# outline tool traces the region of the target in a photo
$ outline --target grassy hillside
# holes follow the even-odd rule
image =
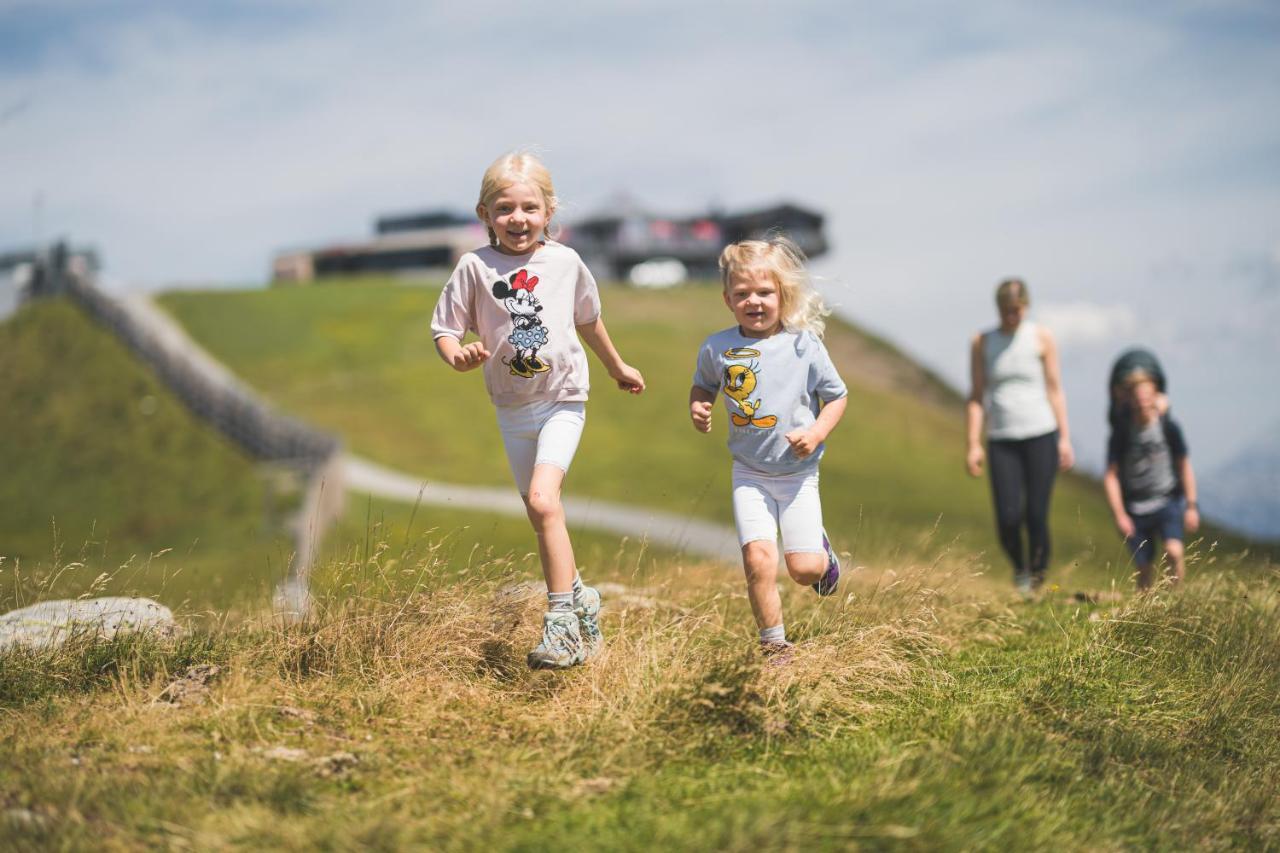
[[[606,579],[603,655],[567,673],[530,672],[524,665],[543,608],[524,522],[354,499],[316,570],[316,614],[300,626],[248,620],[198,626],[172,641],[136,636],[53,651],[0,653],[0,849],[686,849],[690,850],[1280,848],[1280,573],[1193,544],[1189,585],[1142,598],[1052,590],[1030,605],[988,578],[986,486],[959,476],[959,411],[944,396],[895,393],[855,362],[868,348],[851,329],[834,330],[830,346],[855,386],[855,403],[823,469],[826,504],[862,563],[832,600],[787,583],[782,596],[796,655],[779,666],[762,661],[738,574],[578,532],[575,538],[592,579]],[[425,327],[432,291],[380,286],[172,297],[168,300],[211,347],[289,410],[343,430],[357,450],[428,476],[505,484],[505,466],[478,376],[455,375],[433,361]],[[122,473],[135,466],[176,481],[178,458],[204,463],[201,477],[237,476],[200,507],[184,509],[187,491],[174,487],[151,512],[171,511],[137,539],[237,527],[226,494],[255,498],[255,473],[174,407],[132,362],[67,306],[52,304],[0,328],[0,353],[24,353],[0,400],[4,431],[39,450],[0,459],[25,478],[47,466],[43,490],[75,510],[79,491],[106,507],[100,529],[147,499]],[[598,388],[573,489],[727,519],[725,449],[686,426],[687,355],[703,332],[691,315],[718,317],[706,291],[669,294],[605,293],[619,346],[649,373],[653,393],[637,400]],[[1070,478],[1058,493],[1059,541],[1084,560],[1077,576],[1092,585],[1105,581],[1110,535],[1092,485]],[[165,435],[144,432],[116,381],[156,397]],[[97,451],[81,422],[121,424]],[[178,442],[180,457],[154,451]]]
[[[750,618],[735,581],[719,570],[688,567],[650,588],[610,593],[604,624],[609,647],[593,664],[564,674],[532,673],[522,665],[542,602],[501,565],[481,565],[466,583],[432,557],[402,567],[417,578],[416,595],[389,594],[385,578],[398,570],[377,558],[326,566],[331,589],[315,622],[287,630],[248,626],[187,636],[170,647],[140,638],[50,655],[0,655],[0,845],[8,849],[460,849],[773,850],[907,847],[926,850],[1274,848],[1280,844],[1280,593],[1275,574],[1244,582],[1202,576],[1181,593],[1101,606],[1053,597],[1031,607],[1013,604],[966,574],[905,569],[862,578],[853,597],[821,602],[805,590],[787,590],[786,607],[799,650],[785,666],[765,666],[754,653]],[[222,667],[207,686],[172,702],[161,697],[169,683],[197,663]]]
[[[510,480],[495,423],[479,373],[457,374],[438,362],[427,326],[437,289],[370,281],[264,291],[173,293],[162,301],[202,344],[282,407],[344,435],[352,449],[385,464],[444,481],[505,485]],[[962,471],[962,417],[958,402],[885,344],[868,338],[845,324],[832,322],[827,344],[852,390],[848,415],[830,441],[823,467],[824,504],[833,538],[859,561],[883,561],[906,555],[930,560],[945,550],[988,552],[993,569],[1004,576],[1003,558],[997,559],[987,483],[969,479]],[[588,425],[568,486],[574,493],[643,504],[731,523],[724,417],[719,415],[712,437],[697,435],[687,423],[686,402],[694,352],[705,335],[732,322],[715,289],[697,286],[657,293],[610,287],[603,291],[605,318],[621,353],[647,375],[650,391],[636,399],[613,390],[595,361]],[[1054,510],[1058,578],[1080,571],[1090,583],[1100,582],[1123,557],[1096,482],[1066,476],[1056,492]]]
[[[37,302],[0,327],[0,472],[0,611],[39,599],[130,593],[151,596],[174,608],[197,609],[263,605],[288,564],[293,546],[282,527],[293,497],[271,493],[267,473],[193,415],[124,347],[67,301]],[[450,557],[460,571],[481,560],[508,559],[534,577],[537,573],[528,524],[522,519],[434,510],[414,512],[411,507],[354,497],[346,515],[322,542],[329,556],[366,552],[376,546],[405,557],[426,551]],[[585,568],[610,571],[670,553],[587,531],[575,531],[578,556]]]
[[[33,304],[0,327],[0,479],[0,609],[37,598],[140,591],[175,606],[187,600],[193,607],[224,606],[249,593],[265,593],[283,569],[289,550],[286,540],[272,532],[265,510],[265,485],[247,458],[192,415],[113,336],[100,329],[70,303],[60,300]]]

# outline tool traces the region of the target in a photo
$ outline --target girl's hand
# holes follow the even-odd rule
[[[712,426],[712,418],[713,402],[694,401],[690,405],[690,414],[694,427],[699,431],[703,433],[710,433]]]
[[[1198,509],[1195,505],[1188,505],[1184,514],[1184,525],[1187,532],[1194,533],[1199,529],[1200,523],[1200,517]]]
[[[615,371],[610,373],[611,378],[615,380],[619,389],[635,394],[641,394],[645,388],[645,382],[641,372],[623,362]]]
[[[983,466],[985,458],[985,452],[980,445],[975,445],[968,450],[966,458],[966,465],[968,473],[973,477],[979,477],[982,473]]]
[[[450,365],[459,372],[469,371],[480,365],[490,357],[490,353],[485,349],[482,342],[476,341],[462,347],[455,352],[449,360]]]
[[[820,439],[809,430],[805,429],[796,429],[784,435],[798,458],[804,459],[813,453],[821,443]]]
[[[1060,438],[1058,443],[1059,463],[1060,470],[1064,471],[1068,471],[1074,466],[1075,460],[1074,452],[1071,444],[1069,440],[1064,438]]]

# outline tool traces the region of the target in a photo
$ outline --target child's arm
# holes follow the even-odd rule
[[[1118,473],[1118,466],[1114,463],[1110,463],[1103,478],[1104,489],[1108,503],[1112,511],[1116,527],[1122,535],[1127,538],[1133,535],[1135,529],[1132,520],[1125,510]]]
[[[985,455],[981,442],[984,417],[983,398],[985,391],[985,367],[982,349],[982,337],[980,333],[974,337],[971,346],[971,391],[966,403],[966,469],[972,477],[981,476]]]
[[[689,399],[691,421],[695,428],[702,433],[710,433],[712,426],[712,414],[716,394],[697,385],[693,385],[690,390]]]
[[[1184,524],[1187,532],[1195,532],[1200,527],[1200,519],[1197,500],[1197,485],[1189,456],[1183,456],[1178,462],[1181,481],[1186,501],[1186,509],[1184,515]]]
[[[620,389],[639,395],[645,388],[645,382],[640,372],[623,361],[611,341],[601,316],[597,316],[592,322],[576,326],[577,332],[602,362],[611,378],[615,380]]]
[[[463,346],[458,339],[450,335],[441,335],[434,340],[437,352],[444,361],[456,370],[463,372],[471,370],[478,366],[491,356],[485,348],[482,342],[476,341]]]
[[[785,435],[797,457],[802,459],[812,454],[828,436],[842,418],[847,407],[848,397],[844,396],[824,404],[815,422],[806,429],[793,430]]]

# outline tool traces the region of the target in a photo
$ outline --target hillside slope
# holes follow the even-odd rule
[[[198,627],[173,640],[137,635],[0,656],[0,849],[110,848],[573,849],[964,849],[1275,848],[1280,841],[1280,577],[1273,572],[1195,573],[1184,588],[1143,597],[1071,595],[1051,588],[1039,602],[1019,603],[1006,583],[994,590],[966,549],[985,535],[985,488],[956,476],[957,409],[855,380],[859,410],[842,429],[824,478],[829,507],[863,506],[863,537],[886,555],[827,599],[789,583],[781,589],[794,655],[782,661],[761,659],[737,572],[685,560],[613,568],[603,613],[606,648],[587,665],[564,673],[532,672],[524,664],[546,602],[524,566],[478,554],[474,545],[503,534],[475,516],[356,503],[319,567],[314,618],[297,625],[254,620]],[[475,454],[491,427],[488,410],[464,408],[448,395],[474,393],[478,380],[405,363],[421,357],[426,332],[373,305],[432,296],[401,287],[253,297],[283,306],[274,340],[250,337],[245,345],[289,351],[288,334],[313,335],[309,352],[261,360],[288,377],[290,359],[312,358],[294,382],[315,386],[296,397],[338,417],[330,371],[376,379],[385,394],[398,370],[423,381],[443,419],[406,434]],[[78,400],[101,385],[100,417],[129,408],[114,383],[129,359],[100,372],[65,354],[87,340],[106,364],[113,348],[53,304],[26,319],[52,317],[49,340],[0,325],[0,354],[27,353],[21,381],[0,400],[42,418],[44,396]],[[723,447],[688,430],[681,409],[630,431],[648,449],[632,494],[652,499],[669,479],[714,475],[727,468]],[[666,309],[616,323],[624,346],[647,359],[656,399],[683,397],[686,376],[651,338],[685,339]],[[630,463],[615,435],[647,400],[598,392],[592,426],[606,438],[576,471],[580,485],[613,488],[603,474]],[[944,533],[907,529],[932,477],[938,501],[973,499],[972,516],[938,523],[964,529],[950,557]],[[379,420],[379,398],[346,396],[347,410],[363,409],[369,447],[406,426]],[[1063,490],[1085,520],[1098,504],[1088,484],[1067,480]],[[83,478],[87,490],[119,470],[121,453]],[[610,305],[655,306],[650,295],[609,293]],[[260,305],[240,301],[243,323],[262,334]],[[837,330],[831,347],[845,363],[853,330]],[[666,445],[701,472],[667,469]],[[325,302],[345,304],[352,315],[316,312]],[[1068,537],[1089,535],[1097,521],[1071,525]],[[710,496],[690,507],[716,513],[721,502]],[[1092,557],[1080,574],[1097,579],[1103,570]],[[378,336],[362,324],[381,321],[390,331]],[[80,365],[70,376],[50,361]],[[832,515],[855,531],[858,517]],[[0,422],[8,437],[21,418]]]
[[[172,293],[161,300],[197,340],[282,408],[342,434],[352,449],[384,464],[441,481],[503,485],[510,480],[494,418],[479,375],[451,372],[434,355],[427,324],[438,289],[374,281],[259,291]],[[860,562],[902,555],[932,560],[944,551],[981,552],[1003,577],[1003,559],[996,559],[986,482],[970,479],[961,471],[962,413],[958,399],[923,370],[888,346],[845,324],[832,321],[827,343],[852,392],[848,415],[831,440],[823,467],[824,504],[833,539]],[[686,403],[693,356],[703,336],[731,322],[715,288],[692,286],[658,293],[607,287],[603,290],[604,316],[621,353],[646,374],[650,390],[638,399],[613,391],[593,359],[594,387],[586,431],[567,488],[577,494],[641,504],[731,523],[723,416],[710,437],[697,435],[688,425]],[[1058,566],[1080,568],[1094,583],[1125,562],[1096,482],[1070,475],[1062,479],[1053,504]]]
[[[130,351],[66,300],[33,303],[0,327],[0,472],[0,611],[35,600],[96,594],[142,594],[177,609],[196,610],[261,607],[287,570],[293,545],[283,526],[298,497],[271,469],[259,466],[187,409]],[[479,559],[495,560],[510,554],[527,573],[537,568],[528,526],[522,519],[435,510],[428,514],[388,502],[356,500],[321,544],[326,558],[390,549],[393,554],[431,553],[449,555],[461,571]],[[575,531],[581,559],[590,567],[634,565],[642,558],[670,554],[589,531]]]
[[[248,458],[196,418],[111,335],[98,327],[68,301],[34,303],[0,326],[0,455],[0,553],[9,567],[18,562],[18,572],[4,575],[0,607],[23,599],[81,595],[92,589],[103,593],[142,592],[174,605],[189,601],[195,607],[224,606],[253,590],[265,591],[282,572],[290,550],[285,537],[267,533],[266,486]]]

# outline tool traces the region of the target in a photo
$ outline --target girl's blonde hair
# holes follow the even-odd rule
[[[763,240],[746,240],[727,245],[720,255],[719,262],[724,290],[728,292],[731,278],[737,273],[750,269],[765,269],[774,278],[779,290],[780,314],[783,327],[790,331],[809,331],[821,338],[825,330],[825,318],[830,312],[817,292],[805,265],[806,257],[794,242],[782,235],[772,235]]]
[[[1018,278],[1008,278],[999,283],[996,293],[996,305],[1001,308],[1014,304],[1026,307],[1030,304],[1029,291],[1024,281]]]
[[[501,156],[488,167],[483,176],[476,212],[483,222],[491,202],[503,191],[516,183],[524,183],[537,189],[542,197],[547,213],[547,224],[543,234],[551,233],[553,217],[559,204],[549,171],[536,155],[522,151],[513,151]],[[488,227],[490,243],[496,245],[497,236],[492,227]]]

